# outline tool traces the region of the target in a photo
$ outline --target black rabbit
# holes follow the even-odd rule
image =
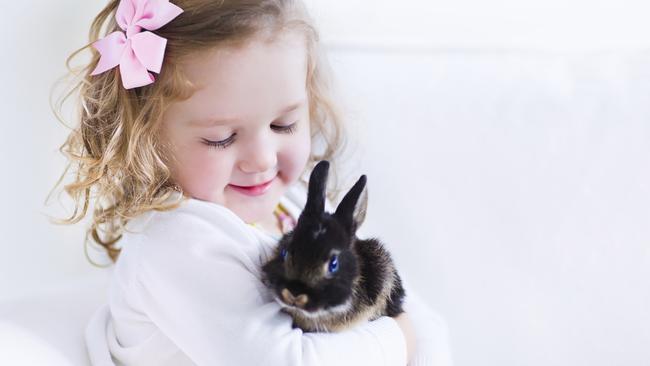
[[[273,292],[275,299],[283,306],[283,310],[292,316],[294,326],[307,331],[336,332],[348,328],[360,322],[372,320],[384,315],[395,316],[403,312],[402,304],[405,294],[400,277],[388,252],[377,239],[357,239],[356,230],[365,216],[365,206],[358,203],[360,196],[365,192],[366,176],[362,175],[339,204],[334,215],[324,211],[325,190],[329,166],[329,161],[320,161],[310,175],[307,201],[294,229],[281,238],[273,256],[262,268],[264,282]]]

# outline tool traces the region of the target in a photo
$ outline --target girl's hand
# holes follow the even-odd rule
[[[410,362],[412,357],[415,352],[415,347],[416,341],[415,334],[411,321],[406,312],[403,312],[394,318],[398,325],[401,329],[404,335],[406,341],[407,351],[407,363]]]

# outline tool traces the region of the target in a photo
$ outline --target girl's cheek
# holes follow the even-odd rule
[[[302,173],[309,159],[311,152],[311,143],[309,130],[308,129],[297,134],[296,139],[281,152],[280,160],[284,163],[283,171],[284,170],[286,177],[289,182],[292,182],[298,179]]]
[[[183,175],[184,187],[195,197],[202,199],[210,199],[219,188],[223,189],[228,183],[229,176],[227,160],[225,157],[226,151],[218,150],[205,146],[199,146],[191,149],[190,153],[186,155],[181,164],[181,170]]]

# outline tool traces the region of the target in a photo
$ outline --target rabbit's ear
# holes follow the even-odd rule
[[[365,219],[367,210],[368,200],[368,190],[366,186],[362,191],[361,195],[355,207],[355,210],[353,214],[353,218],[356,225],[355,229],[361,226]]]
[[[334,215],[341,224],[347,229],[350,234],[354,234],[365,218],[367,205],[366,175],[362,175],[351,189],[347,193],[338,206]]]
[[[314,168],[310,176],[309,183],[307,200],[303,212],[317,217],[321,215],[324,211],[325,198],[327,178],[328,176],[329,162],[324,160],[318,163]]]

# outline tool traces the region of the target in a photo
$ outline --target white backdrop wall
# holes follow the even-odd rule
[[[648,365],[650,361],[650,209],[650,59],[648,5],[640,1],[469,1],[347,1],[308,2],[321,28],[358,146],[346,170],[351,178],[363,172],[369,176],[370,204],[366,230],[386,240],[404,274],[449,323],[456,365]],[[42,202],[65,165],[57,149],[67,134],[48,109],[49,88],[64,71],[64,57],[86,41],[87,28],[104,1],[29,1],[0,3],[5,19],[0,37],[7,54],[0,61],[0,71],[5,87],[0,92],[4,113],[0,138],[0,189],[6,194],[0,218],[0,302],[97,274],[97,270],[86,263],[82,249],[83,227],[62,227],[49,224],[45,215],[63,213],[58,206],[45,207]]]

